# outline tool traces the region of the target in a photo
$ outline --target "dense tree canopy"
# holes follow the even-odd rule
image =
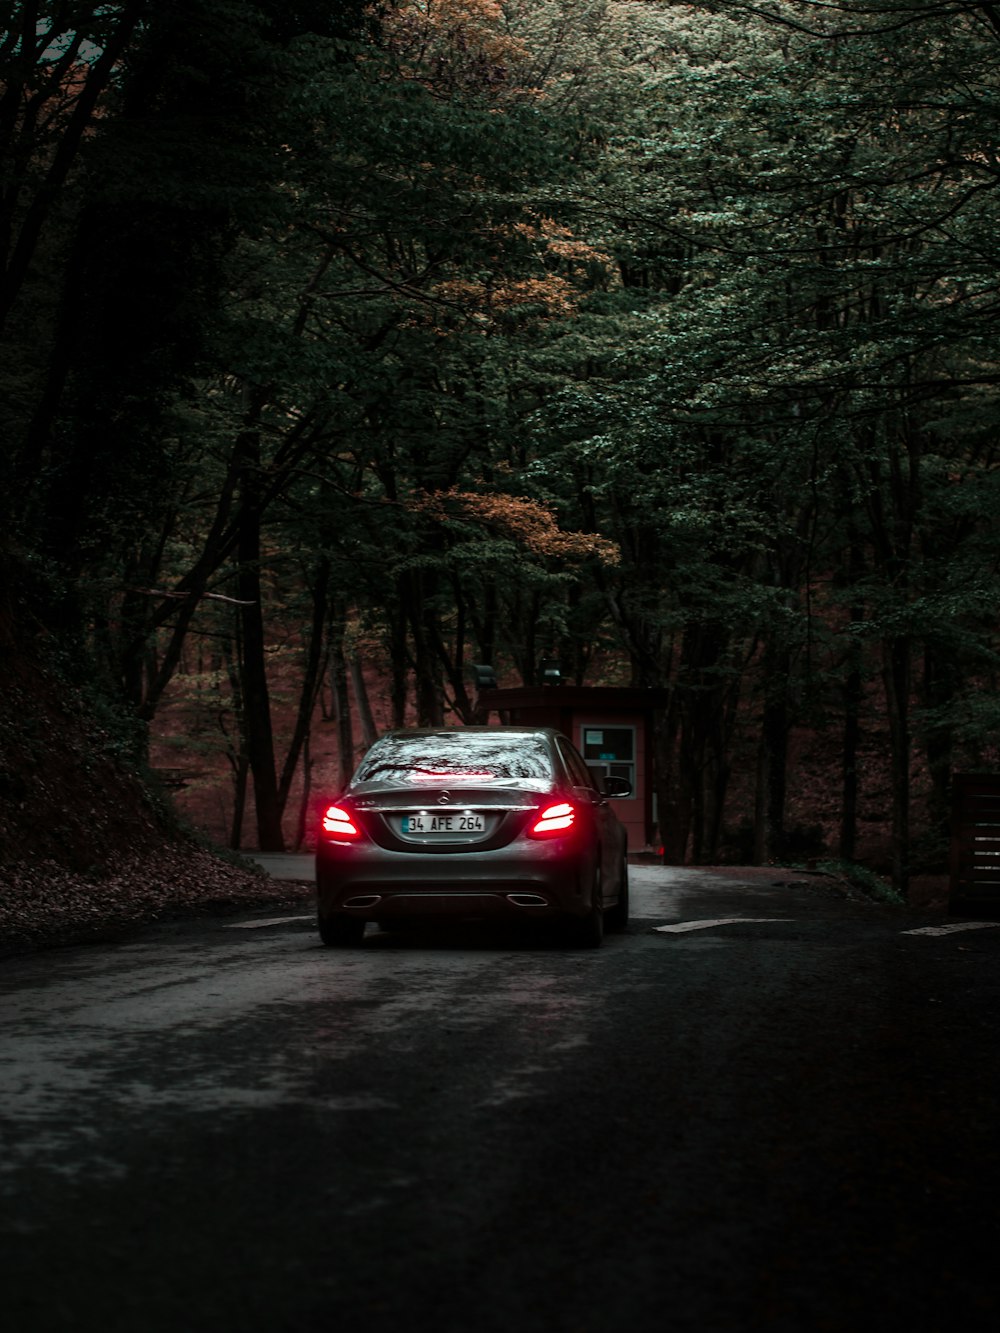
[[[753,791],[750,852],[759,860],[788,853],[787,795],[797,733],[824,737],[841,813],[829,852],[855,856],[864,734],[884,727],[891,756],[894,881],[939,857],[951,770],[995,759],[998,394],[1000,9],[960,0],[770,0],[692,4],[598,0],[403,0],[382,4],[123,0],[116,4],[4,4],[0,38],[0,294],[3,563],[30,601],[39,633],[82,665],[118,709],[152,729],[195,632],[211,646],[203,676],[226,714],[238,841],[244,790],[254,792],[260,846],[281,847],[322,681],[329,679],[345,769],[370,726],[361,678],[366,659],[382,668],[396,720],[475,720],[468,663],[493,662],[509,679],[532,683],[544,655],[577,680],[624,679],[667,691],[657,730],[660,835],[669,858],[713,859],[731,823],[734,773]],[[275,737],[271,696],[278,645],[298,653],[294,730]]]

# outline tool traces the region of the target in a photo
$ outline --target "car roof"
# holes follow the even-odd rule
[[[366,755],[384,742],[401,744],[412,743],[419,745],[422,740],[432,745],[437,740],[467,739],[474,748],[477,737],[485,739],[503,737],[515,741],[522,740],[529,745],[533,742],[540,746],[554,758],[558,755],[558,742],[572,745],[567,736],[556,728],[514,724],[493,726],[487,725],[420,727],[393,729],[383,733],[369,748]]]
[[[456,734],[469,735],[493,735],[499,733],[515,735],[536,736],[552,739],[558,738],[567,739],[564,734],[556,728],[527,725],[508,724],[503,725],[447,725],[427,727],[396,728],[382,734],[378,739],[406,737],[427,737]]]

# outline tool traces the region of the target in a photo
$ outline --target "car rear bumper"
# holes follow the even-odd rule
[[[594,877],[594,858],[584,848],[568,849],[560,842],[523,842],[497,851],[426,855],[393,851],[368,843],[361,846],[322,844],[317,853],[317,890],[320,915],[344,913],[375,921],[414,916],[448,916],[461,919],[546,917],[584,914],[590,909],[590,892]]]

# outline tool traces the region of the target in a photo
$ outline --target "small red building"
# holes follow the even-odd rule
[[[479,690],[479,704],[503,724],[554,727],[573,740],[588,764],[608,775],[626,778],[632,783],[632,797],[613,799],[616,812],[627,830],[630,852],[638,852],[652,845],[655,833],[653,758],[653,712],[665,702],[665,691],[632,687],[578,686],[558,684],[533,687],[491,688]]]

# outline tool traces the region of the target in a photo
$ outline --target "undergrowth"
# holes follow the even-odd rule
[[[837,860],[829,860],[818,863],[817,868],[843,879],[875,901],[895,906],[905,906],[905,901],[886,879],[864,866],[853,862]]]

